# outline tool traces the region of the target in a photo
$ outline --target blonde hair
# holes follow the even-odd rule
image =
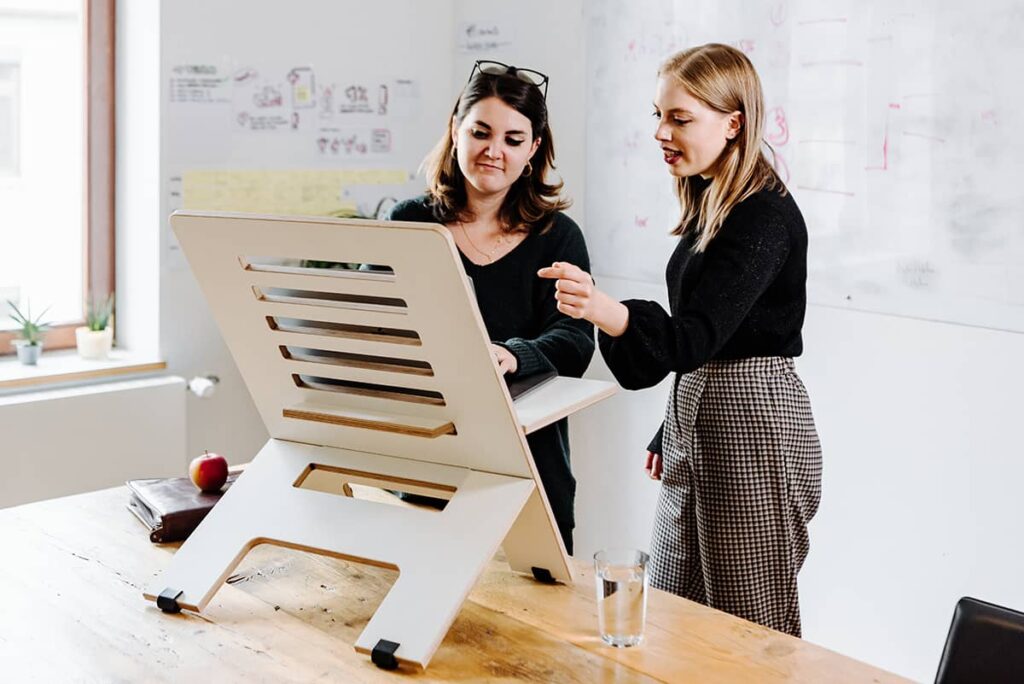
[[[726,114],[738,111],[743,117],[740,131],[726,146],[715,164],[715,172],[709,187],[697,177],[676,178],[676,187],[681,209],[680,221],[671,234],[680,236],[691,230],[697,230],[694,251],[702,252],[718,232],[734,207],[748,197],[764,189],[778,189],[782,195],[787,190],[763,152],[764,103],[761,84],[753,65],[741,51],[726,45],[713,43],[681,51],[668,58],[659,68],[658,75],[672,77],[694,97],[711,109]]]

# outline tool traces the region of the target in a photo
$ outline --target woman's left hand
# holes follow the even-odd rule
[[[503,374],[508,374],[515,373],[518,367],[518,362],[517,357],[504,347],[492,343],[490,346],[493,354]]]
[[[663,461],[661,455],[650,451],[646,451],[645,470],[650,478],[654,480],[662,480],[662,475]]]

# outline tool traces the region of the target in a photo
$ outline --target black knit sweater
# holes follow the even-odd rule
[[[589,258],[582,232],[572,219],[558,212],[550,229],[542,234],[532,232],[510,252],[492,264],[479,266],[460,253],[465,271],[472,281],[478,305],[489,336],[494,343],[504,346],[517,357],[517,377],[554,369],[562,376],[581,377],[588,366],[595,349],[593,326],[586,321],[573,319],[561,314],[556,308],[554,281],[537,277],[537,270],[556,261],[569,261],[589,271]],[[563,419],[528,436],[529,445],[568,551],[572,553],[573,505],[576,484],[570,469],[567,421]],[[428,195],[398,203],[390,212],[390,220],[436,222]]]
[[[703,253],[694,252],[695,232],[689,231],[681,237],[666,268],[670,313],[653,301],[631,300],[624,302],[630,312],[626,332],[618,338],[600,332],[599,339],[602,354],[619,383],[626,389],[650,388],[671,373],[685,374],[711,361],[771,356],[798,357],[802,352],[801,330],[806,308],[806,270],[807,234],[802,215],[791,195],[764,189],[736,205]],[[661,432],[660,428],[648,449],[661,454]]]

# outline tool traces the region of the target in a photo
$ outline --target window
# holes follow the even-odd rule
[[[8,299],[24,310],[29,303],[35,315],[48,308],[45,318],[52,325],[44,341],[47,349],[74,347],[74,328],[83,324],[89,297],[104,299],[114,288],[113,233],[113,17],[114,0],[0,0],[0,354],[11,353],[17,327],[9,317]]]
[[[19,64],[12,60],[0,62],[0,176],[15,176],[18,172],[18,152],[19,130],[18,114],[20,107],[18,91]]]

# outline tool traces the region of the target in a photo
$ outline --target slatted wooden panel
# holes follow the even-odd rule
[[[271,436],[281,440],[329,446],[539,480],[514,408],[489,349],[486,333],[451,235],[441,226],[417,223],[264,216],[213,212],[175,212],[171,223]],[[542,489],[538,485],[505,543],[512,567],[527,572],[532,567],[548,568],[556,578],[571,579],[565,553]],[[282,346],[430,363],[432,375],[416,375],[383,368],[320,364],[282,354]],[[329,262],[384,265],[392,271],[310,270],[300,266],[307,259]],[[323,390],[333,381],[361,384],[344,392]],[[362,330],[359,335],[345,334],[329,326]],[[386,392],[366,391],[365,384],[388,387]],[[328,329],[302,324],[308,320],[328,325]]]
[[[170,220],[272,437],[363,450],[523,477],[533,476],[516,416],[487,347],[487,339],[450,236],[442,227],[423,224],[304,218],[275,218],[241,214],[177,213]],[[434,439],[286,418],[285,410],[317,404],[335,412],[350,411],[453,422],[458,434]],[[373,369],[323,365],[285,358],[279,347],[292,346],[366,355],[429,361],[435,375],[422,377]],[[418,347],[327,335],[301,334],[271,329],[267,316],[416,331],[421,341]],[[297,386],[293,374],[308,374],[335,379],[438,392],[444,396],[444,405],[311,390]],[[284,273],[253,270],[254,255],[283,259],[379,264],[393,268],[393,278],[373,272],[299,269]],[[406,303],[405,307],[305,297],[308,292]],[[259,298],[271,292],[277,292],[275,303]]]

